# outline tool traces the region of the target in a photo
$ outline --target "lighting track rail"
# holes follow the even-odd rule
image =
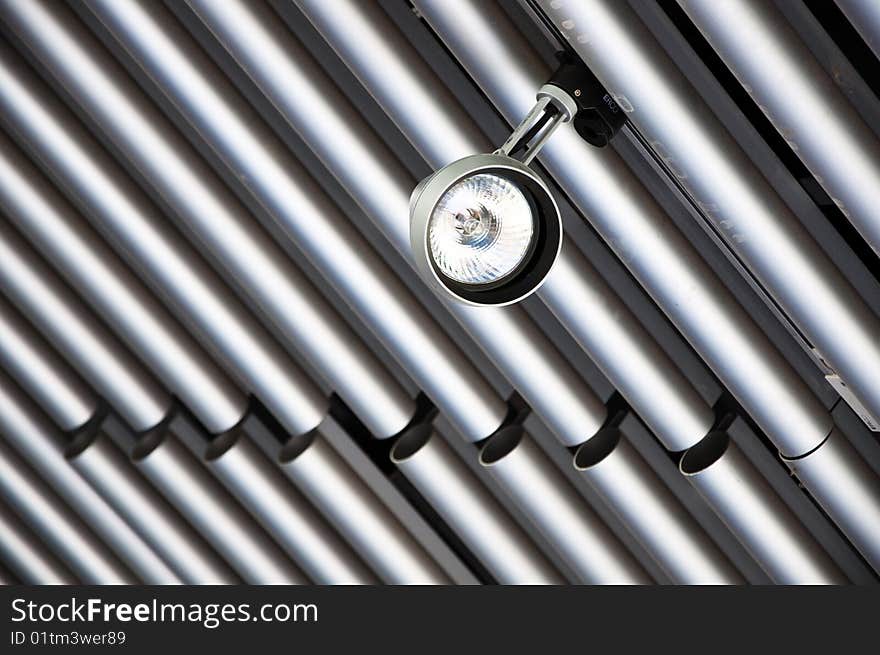
[[[880,433],[880,417],[873,415],[848,387],[839,373],[827,360],[775,298],[767,287],[728,243],[713,220],[708,216],[704,206],[680,180],[682,176],[675,169],[669,156],[665,156],[658,144],[647,137],[625,114],[610,95],[606,94],[616,111],[602,114],[603,119],[610,114],[619,122],[614,133],[622,130],[626,138],[649,163],[697,221],[699,225],[797,343],[807,354],[822,373],[828,383],[871,431]],[[562,62],[580,59],[572,51],[559,27],[548,18],[536,0],[526,0],[526,4],[535,19],[539,21],[553,38],[566,49],[557,53],[557,58]],[[601,84],[582,62],[580,66],[595,82],[596,88],[602,89]],[[580,135],[594,145],[605,145],[595,143],[588,138],[589,132],[583,132],[575,121],[575,127]],[[595,120],[596,114],[587,112],[583,120]]]

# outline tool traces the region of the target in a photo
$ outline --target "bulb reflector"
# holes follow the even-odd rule
[[[519,187],[505,178],[491,174],[483,173],[467,177],[459,181],[444,194],[433,211],[428,224],[428,236],[430,251],[434,262],[441,273],[456,282],[471,285],[485,285],[499,281],[515,272],[528,254],[535,232],[535,219],[531,205]]]

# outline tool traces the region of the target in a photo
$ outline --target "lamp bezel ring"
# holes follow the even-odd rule
[[[459,301],[478,306],[502,306],[519,302],[533,293],[542,285],[557,259],[562,244],[562,224],[560,212],[549,188],[533,170],[516,159],[500,153],[472,155],[456,161],[440,169],[420,183],[413,192],[410,205],[410,239],[415,262],[418,272],[435,287]],[[428,227],[431,215],[446,192],[463,179],[485,173],[504,178],[515,184],[523,193],[531,205],[535,222],[535,237],[523,262],[510,274],[490,284],[482,285],[465,284],[450,278],[442,273],[431,255],[428,237]]]

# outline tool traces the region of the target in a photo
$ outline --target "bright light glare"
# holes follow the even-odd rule
[[[507,179],[491,174],[478,174],[463,179],[450,188],[440,200],[429,219],[428,234],[431,255],[436,265],[445,276],[457,282],[472,285],[483,285],[496,282],[515,272],[527,255],[535,232],[535,218],[530,204],[521,190]]]

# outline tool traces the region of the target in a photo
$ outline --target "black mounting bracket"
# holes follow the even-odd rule
[[[605,147],[626,123],[625,113],[582,61],[565,51],[555,53],[560,64],[547,83],[562,89],[570,96],[577,106],[578,110],[572,120],[573,125],[578,134],[591,145],[598,147]]]

